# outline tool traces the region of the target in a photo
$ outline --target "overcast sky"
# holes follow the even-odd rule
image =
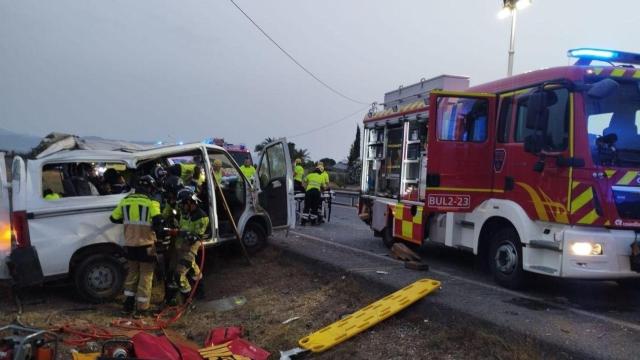
[[[332,93],[301,71],[246,20],[228,0],[189,1],[133,0],[58,0],[54,1],[0,0],[0,128],[41,136],[53,131],[136,140],[170,140],[199,141],[206,137],[223,137],[228,141],[252,146],[266,137],[292,136],[334,121],[363,108]],[[239,5],[300,62],[326,82],[351,97],[366,102],[381,101],[386,91],[445,73],[470,76],[472,85],[505,77],[510,23],[495,17],[503,2],[499,0],[414,1],[348,0],[236,0]],[[514,73],[567,64],[566,50],[573,47],[592,46],[639,52],[640,1],[533,0],[533,5],[518,14]],[[323,130],[289,139],[301,147],[308,148],[314,160],[324,157],[345,158],[365,109],[355,116]]]

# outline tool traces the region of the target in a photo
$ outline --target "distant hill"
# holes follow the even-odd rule
[[[41,138],[36,136],[22,134],[14,132],[4,129],[0,128],[0,151],[14,151],[20,153],[24,153],[28,152],[40,142]]]

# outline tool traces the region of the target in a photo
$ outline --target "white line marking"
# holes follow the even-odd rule
[[[589,317],[620,326],[640,331],[640,325],[598,314],[587,311],[549,302],[547,300],[515,291],[473,280],[457,276],[444,271],[430,269],[429,272],[444,276],[467,283],[506,294],[540,302],[549,306],[572,312],[581,315]],[[398,263],[402,263],[402,261],[393,259],[386,256],[377,254],[320,238],[310,235],[299,233],[294,230],[289,233],[328,245],[352,251],[363,255],[372,256],[391,262]]]

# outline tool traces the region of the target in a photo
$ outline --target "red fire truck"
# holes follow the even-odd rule
[[[250,150],[246,146],[242,144],[238,145],[228,143],[222,138],[212,138],[205,140],[205,143],[212,144],[222,147],[228,152],[229,152],[234,159],[238,165],[242,166],[245,160],[249,159],[253,165],[253,163]]]
[[[640,70],[632,66],[640,64],[640,54],[594,49],[574,49],[568,55],[578,59],[574,65],[539,70],[464,89],[464,78],[443,76],[386,94],[384,109],[369,112],[364,120],[363,170],[359,211],[361,217],[388,246],[399,240],[419,244],[429,242],[470,251],[486,260],[496,281],[503,286],[514,288],[522,285],[525,271],[559,277],[622,280],[640,277],[640,133]]]

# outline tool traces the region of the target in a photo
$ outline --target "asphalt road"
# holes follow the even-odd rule
[[[330,222],[317,226],[298,227],[290,232],[289,236],[276,235],[274,242],[293,249],[316,259],[329,258],[329,262],[350,272],[358,272],[373,279],[381,279],[389,284],[401,286],[412,277],[427,276],[443,281],[443,290],[435,302],[440,302],[464,312],[477,313],[478,317],[540,337],[549,337],[557,345],[579,348],[596,358],[637,358],[636,354],[640,349],[640,289],[623,287],[612,281],[587,281],[559,279],[541,276],[532,276],[526,290],[517,292],[501,288],[494,284],[489,274],[479,268],[474,255],[457,250],[429,247],[419,248],[419,253],[430,266],[431,271],[415,276],[389,258],[389,251],[365,224],[359,220],[355,208],[334,205]],[[390,275],[381,275],[379,271],[386,272]]]

